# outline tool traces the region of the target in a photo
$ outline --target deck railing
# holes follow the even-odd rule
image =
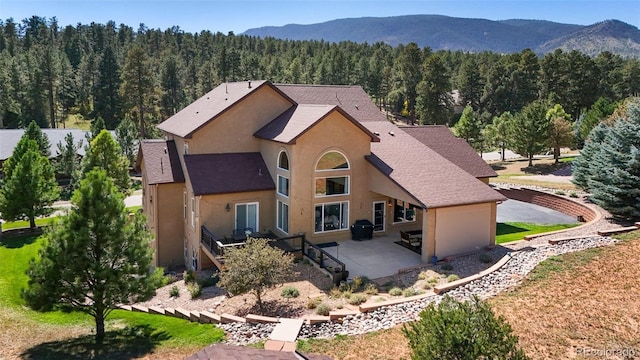
[[[302,245],[302,250],[305,256],[320,266],[320,268],[327,270],[332,276],[334,283],[338,283],[341,281],[347,280],[348,276],[348,272],[346,270],[346,265],[328,252],[303,238]]]

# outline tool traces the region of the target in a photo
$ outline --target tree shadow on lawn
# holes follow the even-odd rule
[[[0,239],[0,248],[3,247],[10,249],[18,249],[24,247],[22,246],[33,244],[38,238],[42,234],[27,235],[16,237],[12,236],[8,237],[5,237],[5,232],[9,232],[13,230],[8,230],[2,233],[2,239]]]
[[[552,164],[535,164],[530,167],[524,167],[519,170],[527,174],[543,175],[547,175],[571,165],[567,163],[560,162],[556,164],[550,163]]]
[[[504,223],[497,223],[496,226],[496,235],[503,235],[517,233],[528,231],[529,229],[524,228]]]
[[[21,358],[30,360],[43,359],[64,359],[75,360],[94,359],[98,360],[117,359],[127,359],[138,358],[149,353],[163,341],[167,340],[171,337],[165,332],[157,332],[151,327],[147,325],[139,325],[141,326],[129,327],[121,330],[107,331],[103,343],[99,345],[96,343],[94,335],[88,335],[77,338],[43,343],[26,350],[21,354]]]

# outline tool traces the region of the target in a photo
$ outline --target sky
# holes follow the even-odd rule
[[[392,0],[382,1],[358,0],[200,0],[0,0],[0,20],[12,18],[17,22],[34,15],[49,18],[56,17],[60,26],[106,22],[112,20],[118,25],[122,23],[137,29],[142,22],[149,28],[164,30],[173,26],[179,26],[183,31],[194,32],[205,30],[224,33],[233,32],[238,35],[248,29],[265,26],[280,26],[288,24],[309,24],[344,18],[375,17],[422,14],[433,14],[467,18],[480,18],[494,20],[515,19],[531,19],[583,25],[589,25],[603,20],[616,19],[640,28],[640,0],[553,0],[549,1],[529,0]]]

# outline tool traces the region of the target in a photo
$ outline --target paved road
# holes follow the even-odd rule
[[[528,203],[515,200],[508,200],[498,205],[497,210],[497,222],[523,222],[541,224],[561,224],[578,223],[576,218],[548,208]]]

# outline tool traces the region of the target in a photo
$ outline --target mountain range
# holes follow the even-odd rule
[[[640,30],[636,27],[617,20],[606,20],[589,26],[558,23],[549,21],[516,19],[495,21],[484,19],[458,18],[439,15],[408,15],[391,17],[370,17],[339,19],[321,23],[305,25],[292,24],[281,26],[271,26],[249,29],[242,34],[246,35],[294,40],[323,40],[329,42],[351,41],[359,43],[368,43],[383,42],[393,46],[415,42],[421,47],[427,46],[435,50],[459,50],[471,52],[491,51],[501,53],[519,52],[528,47],[540,55],[559,49],[567,51],[576,50],[594,56],[603,51],[608,51],[626,57],[640,58]]]

